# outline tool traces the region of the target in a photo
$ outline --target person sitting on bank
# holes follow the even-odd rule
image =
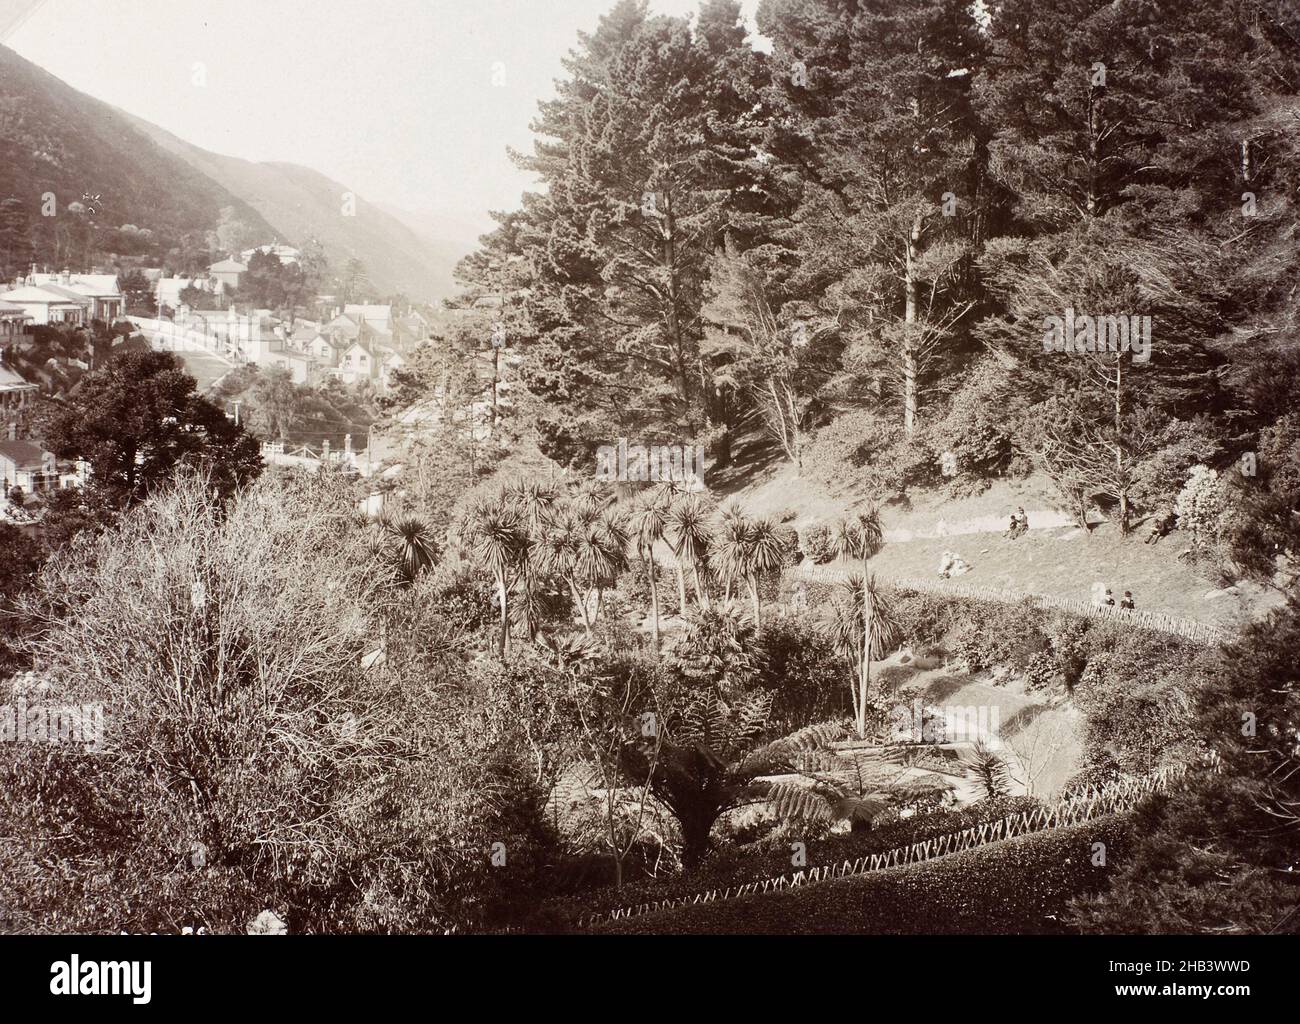
[[[943,579],[964,575],[971,571],[971,567],[956,552],[944,551],[941,556],[941,562],[938,576]]]
[[[1131,593],[1132,592],[1126,590],[1121,601],[1119,606],[1121,609],[1134,610],[1135,606]]]
[[[1111,607],[1114,607],[1116,603],[1111,589],[1107,588],[1103,600],[1104,605]]]
[[[1153,517],[1150,529],[1144,543],[1149,544],[1157,543],[1162,538],[1172,531],[1176,523],[1176,514],[1168,508],[1162,510]]]

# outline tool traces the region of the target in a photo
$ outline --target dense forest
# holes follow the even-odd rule
[[[1295,426],[1286,414],[1295,383],[1297,183],[1300,179],[1300,13],[1288,2],[1095,3],[1090,0],[1012,0],[980,9],[947,0],[765,0],[757,20],[773,51],[756,52],[728,0],[705,3],[696,21],[651,16],[645,4],[626,0],[571,52],[554,99],[540,104],[534,152],[513,154],[541,183],[460,268],[470,288],[511,294],[504,320],[526,354],[526,386],[545,403],[543,450],[562,464],[589,463],[594,447],[617,435],[705,444],[720,469],[754,425],[766,427],[779,454],[812,475],[834,476],[849,466],[887,499],[909,486],[1043,470],[1081,519],[1094,504],[1125,527],[1168,508],[1195,462],[1256,482],[1291,460]],[[1044,351],[1048,317],[1069,323],[1080,349]],[[1133,344],[1115,344],[1115,317],[1133,325]],[[1109,320],[1112,344],[1084,345]]]

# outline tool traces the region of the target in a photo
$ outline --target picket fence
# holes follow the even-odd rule
[[[1159,612],[1122,609],[1116,606],[1097,605],[1082,599],[1027,594],[1009,589],[968,583],[917,578],[890,578],[881,576],[882,581],[896,587],[943,596],[1003,604],[1019,604],[1027,602],[1034,608],[1058,610],[1085,617],[1123,622],[1136,628],[1179,636],[1202,645],[1213,646],[1231,641],[1234,633],[1224,628]],[[839,565],[809,565],[805,563],[789,571],[788,576],[794,580],[825,585],[847,578],[849,570]]]
[[[747,884],[629,906],[581,919],[577,927],[589,927],[658,911],[783,890],[834,879],[852,877],[926,861],[980,847],[987,844],[1040,831],[1079,824],[1097,817],[1130,811],[1146,796],[1167,791],[1188,773],[1188,765],[1171,765],[1143,778],[1124,780],[1106,787],[1091,786],[1048,807],[1042,806],[969,828],[875,854],[751,882]]]

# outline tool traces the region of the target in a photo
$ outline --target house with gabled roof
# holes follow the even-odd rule
[[[27,283],[72,296],[78,296],[91,302],[88,319],[102,321],[110,324],[124,316],[126,299],[119,286],[116,274],[75,274],[65,271],[60,274],[32,272],[27,279]]]
[[[83,295],[51,286],[39,286],[25,284],[0,294],[0,302],[22,309],[32,324],[41,325],[68,324],[78,326],[84,325],[90,317],[93,307],[93,301]]]

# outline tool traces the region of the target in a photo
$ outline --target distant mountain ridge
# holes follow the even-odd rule
[[[168,239],[216,228],[222,207],[232,207],[253,229],[274,231],[260,215],[237,196],[185,163],[177,160],[135,130],[130,119],[117,110],[74,89],[7,48],[0,45],[0,198],[17,197],[34,226],[45,228],[58,218],[42,218],[43,195],[54,193],[61,210],[87,194],[103,197],[100,220],[115,227],[130,223]]]
[[[215,231],[223,208],[232,207],[241,221],[272,240],[301,245],[311,236],[319,240],[336,275],[353,256],[364,263],[374,289],[381,295],[400,292],[417,301],[434,302],[453,293],[452,269],[466,248],[455,242],[440,243],[423,224],[418,232],[381,207],[355,195],[355,216],[344,216],[344,196],[352,190],[316,171],[290,163],[258,163],[208,152],[157,126],[82,93],[0,45],[0,198],[15,196],[22,201],[34,223],[39,223],[41,195],[53,191],[64,206],[88,192],[104,197],[101,219],[115,226],[129,223],[176,241],[185,233]]]
[[[431,243],[377,204],[370,203],[345,186],[310,168],[283,162],[256,163],[203,150],[150,123],[127,114],[132,124],[155,144],[240,199],[272,225],[282,240],[298,245],[311,236],[319,239],[335,272],[341,271],[348,258],[356,257],[364,263],[371,281],[380,293],[402,292],[419,301],[435,301],[451,294],[455,256],[437,250]],[[356,215],[344,216],[344,203],[350,193]]]

